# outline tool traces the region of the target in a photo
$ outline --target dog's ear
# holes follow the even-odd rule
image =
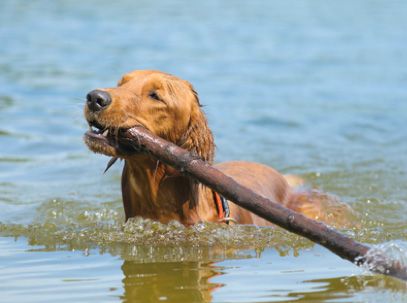
[[[190,84],[190,88],[193,94],[193,104],[191,104],[191,113],[189,125],[187,130],[182,138],[180,146],[190,151],[195,152],[201,157],[201,159],[211,164],[213,163],[214,159],[214,149],[215,147],[213,135],[208,125],[205,113],[201,109],[202,106],[199,101],[197,93],[196,93],[193,88]]]

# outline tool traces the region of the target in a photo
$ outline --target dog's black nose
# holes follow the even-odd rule
[[[110,94],[104,91],[98,90],[94,90],[87,94],[87,105],[89,109],[90,110],[96,112],[96,111],[100,111],[104,109],[110,105],[112,101]]]

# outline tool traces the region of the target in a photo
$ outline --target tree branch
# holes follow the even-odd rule
[[[120,142],[138,151],[143,152],[164,163],[177,169],[184,174],[202,183],[236,204],[273,223],[291,232],[295,233],[323,246],[339,256],[358,265],[364,264],[369,265],[370,270],[402,279],[407,281],[407,269],[398,262],[388,260],[385,256],[368,254],[371,248],[337,232],[328,226],[310,219],[299,213],[293,211],[271,201],[257,194],[250,189],[243,186],[199,158],[199,156],[181,148],[159,137],[140,127],[134,127],[121,134]]]

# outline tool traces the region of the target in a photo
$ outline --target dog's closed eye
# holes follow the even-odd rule
[[[156,101],[165,102],[156,94],[158,93],[152,92],[149,94],[149,97]]]

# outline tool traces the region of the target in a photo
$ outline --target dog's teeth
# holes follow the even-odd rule
[[[109,131],[107,128],[103,133],[102,135],[106,137],[108,135]]]

